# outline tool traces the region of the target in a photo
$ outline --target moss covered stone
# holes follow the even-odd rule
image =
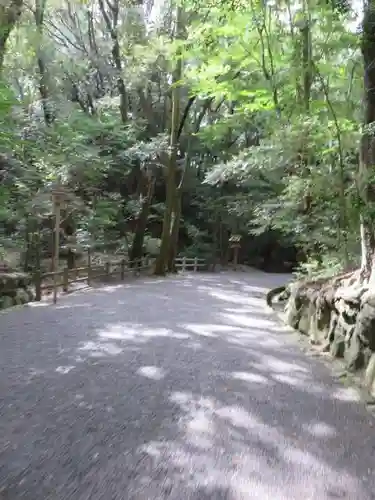
[[[310,338],[312,344],[322,345],[322,351],[330,352],[333,357],[343,358],[349,372],[365,369],[369,378],[367,366],[375,353],[375,293],[358,283],[354,273],[345,275],[329,279],[313,281],[303,281],[292,283],[288,288],[288,299],[285,304],[286,321],[291,326]],[[375,381],[375,368],[371,370]]]
[[[17,305],[21,305],[34,300],[35,295],[31,286],[32,282],[31,276],[25,273],[19,272],[11,272],[8,271],[4,272],[0,272],[0,309],[5,309]]]

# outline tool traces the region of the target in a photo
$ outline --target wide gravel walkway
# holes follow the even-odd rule
[[[264,294],[267,288],[283,281],[283,276],[239,273],[198,274],[157,280],[141,280],[131,284],[92,290],[60,299],[56,306],[38,305],[4,313],[0,317],[0,500],[113,500],[206,499],[313,500],[337,499],[366,500],[375,499],[375,434],[372,418],[356,399],[355,392],[334,381],[326,367],[317,359],[307,357],[264,308]]]

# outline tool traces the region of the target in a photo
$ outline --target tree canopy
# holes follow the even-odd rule
[[[133,259],[141,255],[148,240],[162,239],[156,267],[159,274],[173,269],[174,256],[183,251],[227,259],[229,233],[240,233],[246,238],[242,258],[252,263],[268,260],[276,247],[297,250],[302,268],[310,272],[338,271],[349,266],[359,266],[365,233],[373,249],[371,160],[364,160],[364,136],[371,137],[372,113],[363,113],[362,100],[373,74],[368,69],[373,40],[366,12],[362,36],[354,6],[347,2],[302,1],[197,1],[66,0],[60,3],[53,0],[8,0],[0,10],[0,118],[1,124],[0,193],[1,245],[4,253],[14,245],[26,251],[32,235],[48,228],[52,213],[49,192],[56,183],[67,188],[72,195],[65,216],[65,233],[74,236],[77,243],[122,240]],[[366,99],[367,111],[372,105],[372,99]]]

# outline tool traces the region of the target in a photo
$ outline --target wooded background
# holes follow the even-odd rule
[[[65,188],[70,196],[62,214],[61,235],[62,252],[73,267],[75,257],[85,245],[114,241],[120,242],[132,261],[147,253],[157,256],[156,273],[171,269],[176,254],[229,259],[228,239],[231,233],[243,235],[240,261],[271,270],[287,270],[298,260],[302,270],[313,273],[336,272],[348,267],[360,265],[362,240],[362,263],[369,273],[373,256],[372,125],[375,116],[374,73],[375,38],[371,1],[366,6],[362,31],[354,4],[340,1],[251,1],[190,0],[178,1],[80,0],[5,0],[0,8],[0,234],[3,259],[11,261],[12,251],[25,271],[34,267],[36,245],[41,245],[45,259],[52,255],[54,218],[50,192],[56,184]],[[367,112],[363,119],[363,95]]]

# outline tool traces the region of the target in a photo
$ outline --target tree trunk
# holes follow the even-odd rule
[[[128,117],[128,96],[124,80],[122,74],[123,70],[119,43],[118,38],[118,32],[119,10],[120,7],[119,0],[115,0],[112,2],[107,1],[105,4],[103,0],[99,0],[99,7],[112,41],[112,53],[113,61],[116,71],[117,86],[120,99],[120,104],[119,108],[122,122],[123,124],[127,123]],[[106,11],[106,6],[109,8],[110,14]]]
[[[361,248],[361,257],[360,280],[362,282],[366,282],[369,280],[372,273],[373,263],[373,248],[374,244],[373,229],[371,221],[365,219],[363,215],[361,215],[360,220],[360,226]]]
[[[33,247],[32,245],[33,241],[32,225],[30,221],[30,217],[26,215],[25,224],[25,234],[24,232],[25,239],[24,241],[25,243],[23,261],[22,265],[24,272],[28,272],[32,258],[32,253]]]
[[[304,8],[305,9],[304,16],[305,18],[303,27],[301,28],[302,42],[302,54],[303,76],[303,106],[307,115],[310,111],[311,90],[313,78],[312,57],[311,23],[311,16],[309,10],[309,6],[306,1]]]
[[[308,0],[304,1],[304,23],[301,29],[302,55],[302,74],[303,102],[301,103],[306,115],[310,114],[311,89],[313,80],[312,57],[311,23],[311,18]],[[307,179],[311,178],[310,167],[312,163],[308,149],[308,145],[309,141],[308,132],[306,132],[305,142],[300,153],[301,161],[304,173]],[[312,200],[311,191],[309,187],[309,181],[307,181],[303,201],[303,213],[308,214],[310,213]]]
[[[177,272],[175,265],[175,260],[177,255],[179,234],[180,227],[181,209],[182,185],[181,185],[176,188],[173,211],[173,217],[171,233],[171,237],[168,260],[167,265],[168,272]]]
[[[65,221],[65,235],[67,238],[67,267],[70,269],[74,269],[76,265],[76,253],[71,246],[76,243],[75,232],[76,234],[76,225],[72,213],[69,213]]]
[[[22,12],[24,3],[24,0],[11,0],[10,2],[6,0],[2,0],[0,3],[0,74],[2,71],[6,49],[6,45],[10,35]]]
[[[137,220],[135,232],[133,242],[129,253],[129,257],[130,263],[134,261],[141,258],[143,254],[143,250],[144,238],[147,225],[150,208],[153,196],[155,184],[155,176],[147,176],[147,182],[146,187],[141,194],[142,197],[143,195],[140,212]]]
[[[178,56],[176,67],[173,73],[172,82],[172,112],[171,121],[170,144],[170,148],[166,184],[166,205],[163,222],[163,226],[160,251],[155,264],[155,275],[164,275],[167,269],[171,242],[172,218],[173,211],[176,195],[176,169],[178,138],[178,133],[180,109],[180,91],[178,83],[181,79],[182,73],[182,62],[180,52],[176,55]],[[176,38],[178,39],[181,31],[182,9],[178,4],[176,11]]]
[[[182,195],[184,183],[187,171],[190,165],[191,151],[191,135],[189,135],[183,171],[181,172],[178,186],[176,187],[173,208],[173,217],[171,231],[171,238],[167,266],[169,272],[177,272],[175,265],[175,259],[177,255],[179,234],[180,227]]]
[[[364,7],[363,29],[362,42],[362,50],[364,69],[364,127],[361,144],[359,172],[359,191],[362,197],[363,203],[361,218],[361,248],[362,256],[360,276],[362,280],[369,280],[375,283],[374,248],[374,219],[373,210],[375,198],[375,194],[372,186],[373,180],[373,170],[375,163],[375,135],[373,130],[370,130],[371,125],[375,122],[375,67],[374,63],[375,59],[375,0],[368,0]]]
[[[43,48],[43,33],[44,17],[46,4],[46,0],[35,0],[35,8],[34,15],[36,27],[38,35],[37,57],[37,61],[39,73],[39,92],[42,104],[45,123],[48,126],[52,124],[55,118],[53,110],[51,108],[51,102],[48,82],[49,78],[45,62],[45,56]]]
[[[166,271],[171,241],[171,229],[173,209],[176,192],[176,173],[177,145],[173,144],[174,137],[172,138],[175,135],[173,131],[171,135],[171,142],[166,183],[166,205],[164,214],[163,225],[160,249],[155,265],[155,275],[164,275]],[[175,124],[172,121],[172,131]]]
[[[227,266],[229,261],[229,255],[230,251],[229,242],[229,237],[230,235],[228,230],[225,225],[221,222],[220,227],[220,264],[223,266]]]

